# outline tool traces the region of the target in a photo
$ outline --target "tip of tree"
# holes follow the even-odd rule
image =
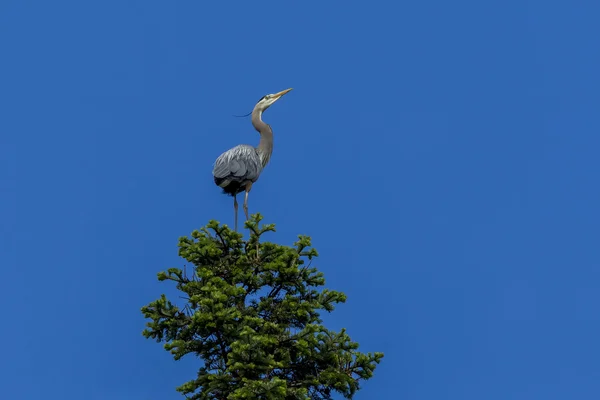
[[[243,226],[250,233],[248,238],[215,220],[210,220],[207,225],[192,232],[190,237],[179,237],[179,254],[192,268],[170,268],[157,274],[158,281],[171,281],[181,294],[176,305],[164,295],[143,307],[142,312],[148,321],[143,336],[164,343],[165,348],[177,360],[188,354],[199,356],[205,364],[198,372],[198,378],[179,387],[179,391],[192,398],[330,398],[328,394],[334,390],[349,399],[359,388],[359,381],[370,378],[383,353],[358,353],[358,344],[352,341],[344,328],[337,333],[324,327],[319,314],[332,311],[347,299],[344,293],[322,288],[325,284],[324,274],[312,265],[318,254],[312,246],[310,236],[298,235],[298,240],[290,245],[281,245],[261,240],[265,233],[275,231],[275,224],[263,224],[263,216],[256,212]]]

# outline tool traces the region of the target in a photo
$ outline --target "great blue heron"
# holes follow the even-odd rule
[[[234,225],[237,232],[238,220],[238,210],[237,195],[245,190],[245,197],[243,206],[246,218],[248,221],[248,196],[253,184],[257,181],[262,171],[269,161],[273,150],[273,132],[270,126],[261,120],[262,113],[293,88],[290,88],[274,94],[269,94],[262,97],[255,106],[251,114],[251,123],[260,134],[260,140],[257,147],[243,144],[236,146],[220,155],[214,163],[213,174],[215,183],[223,189],[223,193],[232,196],[234,200]]]

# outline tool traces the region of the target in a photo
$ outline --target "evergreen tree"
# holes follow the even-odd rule
[[[317,255],[309,237],[302,235],[292,247],[261,241],[264,233],[275,230],[274,225],[260,225],[261,215],[256,213],[245,225],[250,232],[249,240],[244,240],[242,235],[215,221],[188,237],[179,238],[179,255],[195,266],[189,278],[184,270],[173,268],[158,274],[159,281],[174,281],[185,299],[185,305],[178,307],[164,295],[141,309],[149,320],[143,336],[165,343],[164,347],[178,360],[188,354],[195,354],[204,361],[195,378],[176,389],[190,399],[331,399],[334,391],[350,399],[359,388],[359,381],[371,378],[375,367],[383,357],[382,353],[358,353],[358,344],[352,341],[344,329],[339,332],[330,331],[321,324],[320,311],[332,312],[335,304],[344,302],[346,297],[343,293],[326,289],[318,290],[325,282],[323,274],[310,264]]]

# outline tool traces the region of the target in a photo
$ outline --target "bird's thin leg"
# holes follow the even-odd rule
[[[238,204],[237,200],[236,195],[233,196],[234,200],[234,228],[237,233],[238,223]]]
[[[252,185],[252,183],[248,183],[246,186],[245,191],[245,198],[244,203],[243,205],[246,218],[246,220],[249,220],[248,207],[248,201],[249,193],[251,189]]]

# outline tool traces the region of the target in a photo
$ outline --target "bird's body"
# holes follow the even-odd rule
[[[244,210],[248,220],[248,196],[253,184],[258,180],[262,171],[270,160],[273,149],[273,132],[270,126],[262,121],[262,113],[276,101],[292,89],[288,89],[275,94],[263,96],[256,105],[252,113],[252,125],[260,134],[260,141],[257,147],[243,144],[236,146],[220,155],[214,163],[213,174],[215,184],[221,188],[224,194],[231,195],[234,199],[235,229],[237,232],[237,215],[238,205],[236,195],[245,191]]]
[[[261,158],[256,148],[249,145],[243,144],[235,147],[227,151],[217,158],[214,166],[213,173],[215,184],[222,188],[224,194],[234,196],[244,191],[247,184],[252,184],[257,181],[263,168]]]

